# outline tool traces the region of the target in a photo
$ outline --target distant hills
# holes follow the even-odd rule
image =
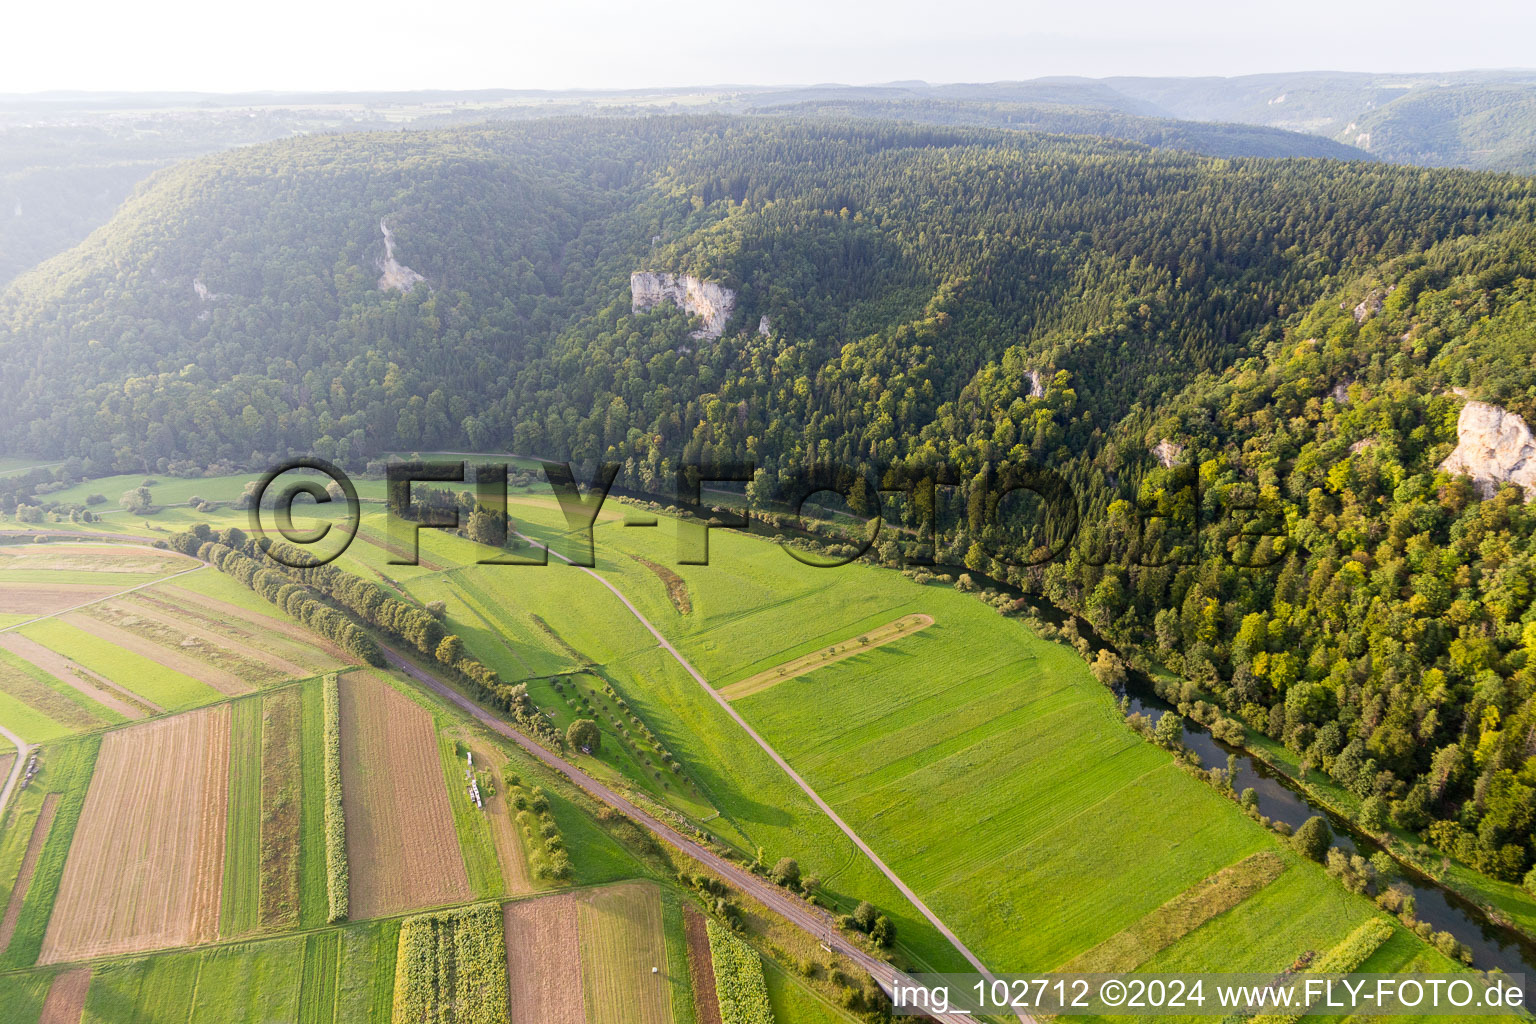
[[[868,86],[830,84],[790,87],[718,86],[610,91],[491,90],[348,93],[55,93],[0,97],[0,283],[79,242],[108,218],[150,172],[190,157],[244,144],[318,132],[454,127],[472,123],[576,115],[636,116],[711,113],[838,120],[866,119],[1094,136],[1219,157],[1302,157],[1393,162],[1536,173],[1536,71],[1471,71],[1436,74],[1285,73],[1226,78],[1048,78],[1011,82],[940,84],[898,82]]]

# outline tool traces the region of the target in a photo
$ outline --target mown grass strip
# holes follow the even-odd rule
[[[69,849],[81,814],[100,743],[100,736],[90,736],[74,742],[46,748],[43,753],[43,769],[32,785],[62,794],[57,811],[25,897],[16,931],[0,962],[0,969],[28,967],[36,962],[62,877]]]
[[[197,680],[56,619],[48,619],[21,628],[21,633],[140,696],[166,709],[179,710],[216,702],[224,698],[219,691]]]
[[[230,762],[224,874],[219,932],[223,938],[254,932],[258,923],[257,910],[260,881],[262,761],[262,709],[260,700],[248,699],[233,702],[231,708]]]
[[[1193,931],[1208,920],[1236,906],[1275,880],[1286,869],[1283,860],[1272,851],[1261,851],[1219,871],[1174,897],[1127,928],[1058,968],[1061,973],[1121,973],[1133,970],[1164,948]]]
[[[761,959],[753,948],[723,925],[712,918],[706,922],[715,977],[716,989],[723,1024],[775,1024]]]
[[[340,955],[340,933],[333,931],[310,934],[305,939],[299,1009],[298,1024],[331,1024],[335,1017],[338,966]]]
[[[334,922],[346,919],[349,910],[348,868],[345,838],[345,817],[343,807],[340,744],[340,701],[338,675],[330,674],[325,677],[323,684],[324,729],[323,734],[324,762],[324,821],[326,852],[327,904],[327,921]]]
[[[299,757],[300,779],[299,789],[300,805],[299,855],[300,891],[300,927],[311,928],[326,923],[329,902],[327,878],[327,847],[324,829],[325,802],[323,687],[317,683],[305,683],[300,688],[300,744]]]
[[[505,1024],[510,1014],[503,922],[499,904],[480,904],[469,908],[408,918],[401,923],[397,950],[391,1018],[395,1024]]]

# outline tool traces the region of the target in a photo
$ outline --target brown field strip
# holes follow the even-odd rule
[[[136,593],[126,598],[110,600],[97,607],[102,610],[139,618],[157,624],[163,629],[174,630],[199,643],[209,645],[247,663],[259,666],[270,672],[272,681],[306,677],[318,673],[266,651],[261,650],[195,622],[166,612],[150,603],[138,601]]]
[[[300,625],[264,613],[252,611],[233,603],[192,591],[174,584],[162,583],[155,586],[150,592],[215,613],[232,621],[239,621],[298,641],[303,645],[317,648],[337,659],[340,665],[356,664],[355,660],[343,652],[340,648]]]
[[[192,568],[199,564],[196,560],[176,552],[139,545],[50,543],[45,545],[7,546],[0,549],[0,569],[13,569],[96,572],[101,573],[169,573]]]
[[[104,737],[39,957],[39,964],[200,943],[216,939],[220,913],[226,832],[231,714],[227,704],[110,732]]]
[[[810,653],[720,689],[720,694],[730,701],[741,699],[810,672],[910,635],[932,625],[935,621],[931,616],[919,613],[907,615],[852,638]]]
[[[353,671],[340,679],[341,753],[351,918],[362,919],[470,899],[472,895],[459,846],[432,718],[427,711],[377,677]]]
[[[578,923],[578,903],[573,895],[563,894],[508,904],[504,909],[504,933],[508,965],[510,1024],[586,1024],[586,1015],[582,989],[581,950]]]
[[[533,891],[534,887],[529,873],[526,852],[506,800],[506,786],[501,772],[493,758],[480,749],[474,749],[476,763],[490,766],[496,790],[495,795],[483,800],[504,882],[504,895],[522,895]]]
[[[118,686],[108,679],[77,664],[60,654],[18,633],[0,633],[0,646],[81,693],[132,720],[144,718],[147,714],[163,712],[163,708]]]
[[[258,658],[296,670],[292,674],[308,677],[353,664],[332,656],[318,646],[321,642],[318,635],[312,635],[302,641],[279,633],[265,625],[220,615],[216,612],[184,603],[166,592],[169,588],[154,588],[136,591],[122,599],[124,604],[143,614],[155,616],[188,629],[204,631],[211,641],[247,653],[249,657]]]
[[[84,584],[30,584],[0,583],[0,614],[15,614],[44,616],[106,598],[124,590],[124,586]]]
[[[288,688],[264,697],[262,710],[260,871],[258,921],[262,928],[278,929],[296,927],[299,921],[300,877],[301,770],[300,765],[300,694],[298,688]]]
[[[0,954],[7,949],[17,927],[25,896],[52,824],[60,798],[59,793],[48,793],[45,798],[37,817],[3,916],[0,920]]]
[[[630,557],[643,566],[651,570],[663,584],[667,591],[669,599],[678,613],[685,615],[692,612],[691,597],[685,580],[672,570],[667,567],[651,561],[640,556],[631,554]]]
[[[52,981],[37,1024],[80,1024],[92,974],[91,968],[85,967],[59,973]]]
[[[111,644],[149,659],[165,667],[181,673],[207,685],[228,696],[236,696],[253,691],[254,686],[233,673],[209,664],[202,660],[169,648],[91,615],[77,612],[61,616],[60,620]]]
[[[693,904],[684,904],[684,916],[691,984],[698,1024],[723,1024],[717,994],[705,917]]]
[[[578,928],[582,952],[582,985],[590,1024],[604,1024],[618,1017],[632,1024],[672,1024],[669,977],[654,968],[666,969],[667,961],[662,908],[658,888],[651,882],[626,882],[578,895]]]

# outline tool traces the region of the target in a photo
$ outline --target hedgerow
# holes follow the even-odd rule
[[[324,781],[325,793],[324,816],[327,873],[328,921],[335,922],[346,918],[349,911],[349,873],[345,839],[345,817],[343,808],[340,745],[339,685],[336,674],[329,674],[323,681],[324,741]]]
[[[1343,940],[1309,966],[1308,971],[1315,974],[1347,974],[1353,972],[1393,935],[1394,925],[1386,918],[1372,917],[1360,925]],[[1261,1015],[1253,1017],[1251,1024],[1295,1024],[1308,1014],[1309,1009],[1303,1008],[1294,1013]]]
[[[774,1024],[774,1018],[768,996],[761,959],[755,950],[726,927],[713,919],[708,919],[707,928],[722,1024]]]
[[[503,1024],[509,1019],[506,959],[501,911],[497,904],[482,904],[457,910],[416,916],[402,922],[398,942],[392,1012],[392,1021],[399,1024]]]

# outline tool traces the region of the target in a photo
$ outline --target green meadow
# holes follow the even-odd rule
[[[222,695],[210,686],[58,620],[46,619],[20,628],[21,633],[146,699],[168,710],[182,710],[222,700]]]

